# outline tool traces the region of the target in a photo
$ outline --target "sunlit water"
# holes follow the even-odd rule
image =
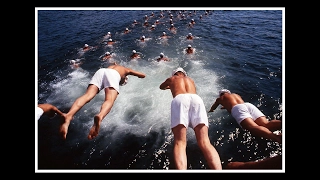
[[[104,98],[103,90],[76,114],[70,125],[67,140],[63,141],[58,135],[59,121],[57,117],[50,119],[43,117],[36,121],[36,170],[68,170],[72,169],[101,170],[121,170],[125,169],[142,170],[167,170],[174,169],[172,153],[173,136],[170,127],[170,105],[172,98],[170,90],[160,90],[159,85],[170,76],[173,68],[183,67],[191,78],[195,80],[197,91],[204,101],[208,111],[222,87],[241,95],[245,101],[249,101],[261,109],[269,119],[282,119],[282,82],[283,67],[282,30],[282,10],[258,10],[252,11],[244,10],[232,11],[214,10],[205,15],[205,10],[182,10],[172,11],[174,25],[177,29],[175,34],[169,31],[169,19],[170,11],[163,11],[164,18],[160,18],[161,10],[78,10],[74,11],[38,10],[38,26],[38,53],[36,79],[36,103],[51,103],[66,113],[75,100],[84,93],[93,74],[100,68],[108,66],[102,59],[106,51],[113,53],[112,61],[125,66],[145,73],[146,77],[142,79],[130,75],[128,85],[120,86],[120,93],[111,111],[102,122],[98,137],[88,141],[87,136],[92,125],[94,115],[98,113]],[[208,113],[210,140],[219,153],[223,164],[229,161],[250,161],[282,153],[283,145],[260,138],[255,138],[239,127],[231,116],[224,110],[217,109],[214,113]],[[204,158],[197,145],[193,130],[188,129],[188,144],[187,149],[188,169],[208,169]],[[148,22],[152,24],[158,19],[161,23],[152,31],[143,25],[145,15],[149,16]],[[194,55],[186,55],[184,50],[189,44],[196,49]],[[142,58],[137,60],[129,60],[132,50],[139,52]],[[82,63],[79,68],[72,68],[69,62],[74,59]],[[171,61],[156,61],[162,51]],[[107,45],[107,32],[111,32],[114,45]],[[85,53],[80,49],[86,44],[93,48]],[[167,40],[159,39],[164,31],[170,36]],[[196,38],[192,40],[186,40],[187,33],[192,33]],[[192,18],[197,22],[192,28],[187,25]],[[148,39],[143,43],[138,40],[143,35]],[[126,27],[132,30],[127,34],[123,33]],[[185,15],[185,19],[181,19],[180,12]],[[131,24],[136,19],[140,24]],[[155,16],[149,17],[153,11]]]

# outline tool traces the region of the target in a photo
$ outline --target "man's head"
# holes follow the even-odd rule
[[[231,92],[227,89],[223,89],[219,91],[219,96],[221,96],[225,93],[227,93],[231,94]]]
[[[185,74],[186,77],[187,75],[186,71],[184,71],[184,69],[180,67],[178,67],[178,68],[172,71],[172,76],[176,74],[177,72],[181,72]]]

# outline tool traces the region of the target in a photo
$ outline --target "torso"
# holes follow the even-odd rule
[[[224,106],[227,111],[231,113],[231,111],[232,107],[238,104],[240,104],[244,103],[243,99],[237,94],[233,93],[232,94],[226,93],[218,99],[221,99],[219,100],[221,105]]]
[[[177,77],[176,75],[171,77],[170,86],[169,84],[171,91],[173,97],[174,97],[180,94],[184,94],[188,93],[192,94],[196,94],[196,90],[194,82],[191,78],[182,75],[178,76]]]

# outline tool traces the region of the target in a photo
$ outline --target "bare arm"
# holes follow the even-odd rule
[[[132,75],[139,77],[140,78],[144,78],[146,75],[145,74],[138,71],[137,71],[130,69],[129,68],[129,73],[127,74]]]
[[[61,116],[63,116],[63,113],[56,107],[50,104],[38,104],[38,108],[39,106],[42,110],[43,108],[44,114],[45,114],[50,117],[54,117],[55,113],[56,113]]]
[[[217,98],[213,105],[211,107],[209,111],[209,112],[213,112],[220,104],[219,102],[219,98]]]
[[[162,90],[170,89],[169,83],[170,79],[169,78],[167,79],[161,84],[160,84],[159,88]]]

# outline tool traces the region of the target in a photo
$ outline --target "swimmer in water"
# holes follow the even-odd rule
[[[137,59],[141,58],[139,54],[134,50],[133,50],[131,55],[130,58],[133,59]]]
[[[187,54],[191,54],[194,53],[194,50],[190,44],[189,44],[185,50]]]
[[[112,57],[110,52],[106,52],[102,59],[104,60],[108,60]]]
[[[169,61],[169,59],[168,58],[164,56],[164,53],[160,53],[160,57],[158,58],[157,59],[158,62],[162,60],[163,61]]]
[[[76,69],[79,68],[82,63],[82,62],[74,60],[70,60],[70,65],[72,69]]]
[[[192,33],[189,33],[186,38],[188,40],[192,40],[194,37],[193,38]]]

